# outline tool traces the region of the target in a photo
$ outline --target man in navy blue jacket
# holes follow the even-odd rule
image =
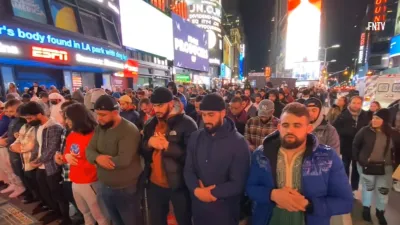
[[[353,204],[353,197],[351,188],[346,175],[342,161],[332,148],[328,146],[318,144],[318,138],[311,133],[313,128],[310,122],[310,115],[305,106],[299,103],[291,103],[284,108],[277,131],[266,137],[263,144],[253,153],[251,169],[246,188],[246,193],[254,203],[252,219],[252,225],[304,225],[329,225],[331,216],[345,214],[351,212]]]
[[[240,203],[247,178],[250,162],[250,153],[248,145],[246,141],[242,135],[238,133],[232,120],[226,117],[226,110],[225,103],[222,97],[216,94],[211,94],[204,97],[200,105],[204,125],[204,129],[200,129],[192,134],[188,144],[186,162],[184,172],[185,182],[192,195],[192,203],[193,219],[194,225],[237,225],[239,222],[240,210]]]

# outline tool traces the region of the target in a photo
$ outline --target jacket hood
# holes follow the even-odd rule
[[[173,82],[169,82],[167,86],[167,87],[171,87],[173,90],[173,94],[174,96],[177,95],[178,91],[177,93],[177,87],[175,83]]]
[[[222,126],[218,128],[214,136],[213,136],[207,132],[206,131],[207,136],[209,136],[215,139],[220,139],[225,138],[229,136],[237,133],[237,130],[234,123],[230,118],[226,117],[224,118],[224,122]]]
[[[321,111],[317,119],[313,124],[312,122],[313,130],[314,130],[321,125],[323,125],[321,124],[325,121],[324,117],[325,117],[323,113]]]
[[[264,148],[269,150],[275,148],[279,149],[281,145],[280,140],[280,132],[277,130],[266,137],[263,142]],[[313,134],[309,134],[307,135],[306,144],[306,155],[316,150],[319,144],[317,137]]]

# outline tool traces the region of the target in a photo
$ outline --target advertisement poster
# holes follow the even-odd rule
[[[209,61],[210,65],[220,66],[222,62],[223,38],[222,39],[221,22],[222,8],[219,0],[194,0],[189,2],[189,21],[199,27],[206,30],[208,34]]]
[[[20,17],[38,22],[42,23],[47,24],[47,19],[43,3],[43,0],[13,0],[11,1],[14,15]]]
[[[74,10],[70,7],[59,3],[53,0],[50,0],[50,5],[52,17],[56,27],[74,32],[78,32],[78,29]]]
[[[298,68],[300,63],[305,62],[303,63],[315,62],[319,60],[320,34],[321,12],[321,0],[288,0],[288,12],[289,10],[286,45],[285,69],[294,69],[294,67]],[[315,71],[306,71],[306,74],[313,74]],[[311,68],[307,65],[299,66],[302,68]],[[303,34],[305,35],[298,35]]]
[[[172,13],[173,26],[174,48],[174,66],[182,68],[186,68],[201,71],[209,71],[208,41],[208,37],[207,32],[197,27],[189,22],[184,20],[176,14]]]
[[[232,67],[231,53],[232,45],[227,36],[224,36],[223,43],[223,62],[226,66],[231,67]]]

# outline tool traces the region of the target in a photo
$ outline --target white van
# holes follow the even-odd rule
[[[400,74],[394,74],[392,75],[376,75],[362,79],[357,85],[360,90],[360,95],[364,97],[363,109],[368,111],[371,101],[378,101],[381,105],[382,108],[387,108],[390,104],[396,100],[400,99]]]

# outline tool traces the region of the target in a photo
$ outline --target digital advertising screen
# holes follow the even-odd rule
[[[391,58],[392,57],[399,56],[400,54],[400,36],[396,36],[391,39],[390,50],[389,54]]]
[[[189,10],[189,21],[199,27],[207,31],[208,33],[209,61],[210,65],[219,66],[222,62],[223,39],[221,29],[221,13],[222,13],[220,0],[188,0]]]
[[[173,13],[172,14],[173,27],[174,59],[174,66],[178,67],[185,68],[202,71],[208,71],[209,67],[208,42],[208,35],[206,31],[194,25],[189,22],[184,20],[179,16]]]
[[[319,60],[320,42],[321,7],[321,0],[288,0],[288,21],[286,43],[285,65],[285,69],[294,69],[295,65],[298,68],[300,62],[315,62]],[[312,74],[314,71],[307,71],[306,74]],[[308,68],[308,65],[301,68]]]
[[[173,60],[173,38],[172,19],[157,9],[142,0],[120,0],[120,16],[121,20],[122,44],[128,48],[141,50],[152,54],[167,58],[169,60]]]
[[[229,67],[232,67],[233,62],[232,64],[231,53],[232,45],[228,37],[226,36],[224,36],[223,41],[223,63]]]

